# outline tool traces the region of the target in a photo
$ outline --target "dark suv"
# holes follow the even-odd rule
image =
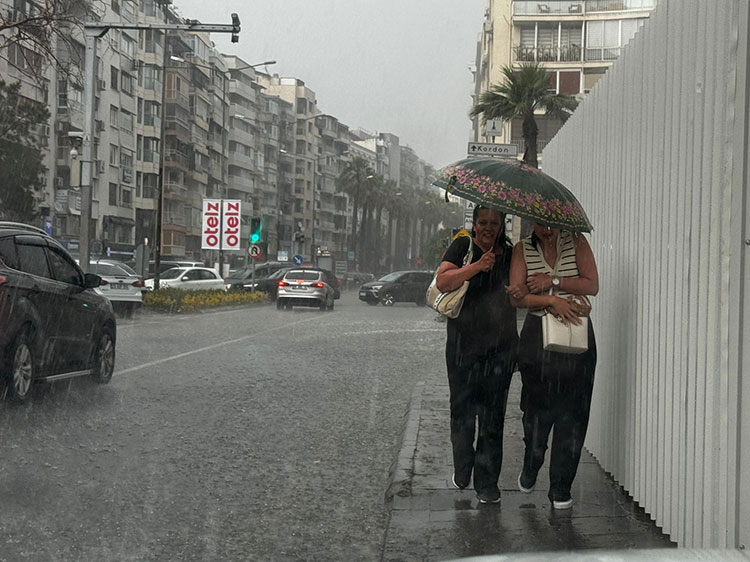
[[[359,299],[371,305],[377,305],[379,301],[385,306],[391,306],[396,302],[413,302],[420,306],[425,304],[426,291],[432,280],[434,273],[421,271],[399,271],[387,274],[376,281],[372,281],[362,285],[359,290]]]
[[[33,383],[90,374],[98,383],[109,382],[114,369],[116,333],[116,320],[109,300],[93,291],[102,281],[98,275],[83,273],[63,247],[43,231],[27,225],[0,221],[0,328],[0,376],[7,383],[8,395],[13,401],[22,402],[30,398]]]

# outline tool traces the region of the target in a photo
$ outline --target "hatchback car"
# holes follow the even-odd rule
[[[287,271],[279,282],[276,302],[278,309],[290,309],[294,306],[316,306],[323,310],[334,310],[334,289],[326,281],[326,276],[323,270],[307,269],[294,269]]]
[[[398,271],[387,274],[376,281],[369,282],[362,285],[359,290],[359,299],[373,306],[381,303],[385,306],[391,306],[397,302],[413,302],[420,306],[425,304],[426,291],[432,280],[434,274],[430,272],[418,271]]]
[[[111,379],[115,361],[116,321],[110,301],[95,291],[102,279],[94,273],[84,274],[64,248],[42,230],[18,223],[0,222],[0,342],[0,375],[5,380],[9,398],[17,402],[29,400],[34,383],[90,374],[97,382],[106,383]]]
[[[224,290],[224,281],[215,270],[203,267],[186,267],[184,268],[173,268],[163,272],[160,276],[160,288],[174,288],[186,290]],[[153,290],[154,286],[154,279],[149,279],[145,281],[145,285],[148,290]]]

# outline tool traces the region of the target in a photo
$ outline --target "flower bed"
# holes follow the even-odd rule
[[[188,291],[170,288],[147,292],[143,299],[143,308],[167,312],[187,312],[207,308],[212,308],[222,306],[263,303],[268,301],[268,295],[264,292],[227,292],[219,290],[208,290]]]

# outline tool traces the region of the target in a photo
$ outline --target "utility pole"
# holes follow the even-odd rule
[[[94,22],[84,23],[85,51],[84,132],[82,141],[81,224],[79,241],[80,249],[80,267],[87,273],[90,259],[90,241],[89,228],[91,220],[91,213],[93,178],[93,143],[95,114],[96,60],[97,40],[105,35],[111,29],[130,29],[139,30],[143,29],[180,30],[198,32],[232,33],[232,42],[239,42],[240,22],[237,13],[231,13],[232,24],[202,24],[196,20],[187,20],[183,23],[171,24],[158,24],[107,22]],[[156,248],[155,260],[158,264],[161,239],[161,231],[160,226],[155,239]],[[163,178],[160,178],[159,184],[160,188],[158,198],[162,197]],[[162,114],[162,123],[167,115],[163,107]],[[164,67],[162,80],[166,81],[166,71]],[[158,220],[159,226],[161,219],[159,215]]]

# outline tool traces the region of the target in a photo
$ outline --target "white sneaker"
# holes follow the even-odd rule
[[[554,509],[562,510],[571,508],[573,505],[573,500],[571,497],[571,499],[564,501],[553,501],[552,504]]]
[[[453,472],[451,481],[453,486],[457,489],[460,490],[462,490],[466,488],[466,486],[461,486],[456,482],[455,473],[454,474]]]

